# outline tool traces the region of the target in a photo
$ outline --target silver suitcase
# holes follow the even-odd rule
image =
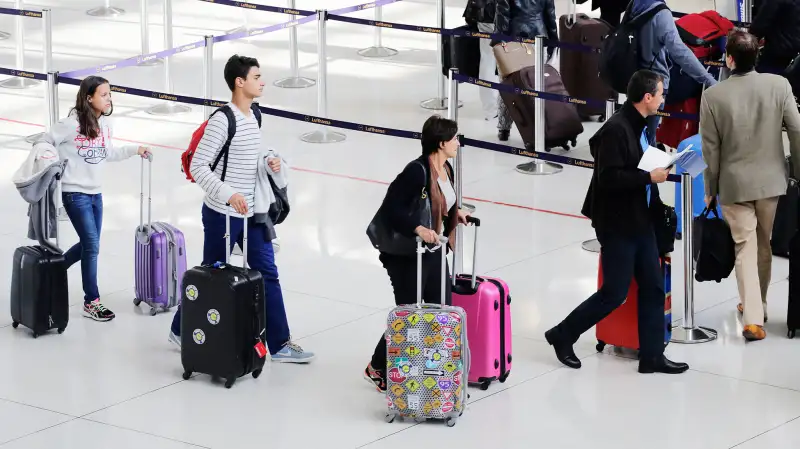
[[[466,407],[469,364],[469,349],[467,337],[467,319],[464,309],[445,305],[446,259],[447,237],[440,237],[440,245],[432,249],[442,248],[442,292],[441,305],[423,304],[421,280],[422,268],[422,253],[428,250],[422,246],[421,239],[417,238],[417,304],[398,306],[388,314],[386,336],[387,343],[387,406],[386,421],[392,423],[397,416],[422,421],[429,419],[444,420],[448,427],[454,426]]]

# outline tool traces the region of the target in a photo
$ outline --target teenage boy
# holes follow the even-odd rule
[[[268,224],[256,222],[253,218],[258,161],[261,154],[261,137],[258,119],[251,109],[254,99],[262,95],[264,83],[261,79],[260,68],[257,59],[235,55],[227,61],[224,71],[224,78],[232,93],[232,101],[227,104],[236,120],[235,133],[228,150],[227,167],[220,162],[212,172],[211,166],[227,140],[229,128],[228,120],[225,113],[216,113],[209,119],[203,136],[193,156],[190,171],[195,181],[205,192],[202,219],[204,230],[203,265],[225,260],[226,251],[231,251],[225,244],[226,216],[227,203],[232,207],[230,229],[231,245],[240,240],[243,234],[244,217],[248,217],[248,264],[262,274],[265,286],[266,320],[266,340],[273,362],[306,363],[314,358],[314,354],[291,342],[288,324],[272,244],[269,238]],[[170,340],[180,346],[180,307],[173,319]],[[275,172],[280,171],[280,159],[272,158],[267,161],[268,168]],[[221,176],[225,169],[224,182]]]

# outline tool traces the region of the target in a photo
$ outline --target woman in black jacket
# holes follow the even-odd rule
[[[449,246],[454,247],[454,230],[459,223],[465,224],[469,214],[457,208],[453,168],[447,160],[455,157],[460,145],[457,136],[458,128],[456,122],[434,115],[424,123],[421,136],[422,156],[408,164],[390,185],[382,205],[373,223],[382,229],[377,234],[395,233],[403,244],[392,247],[376,245],[381,252],[379,258],[388,273],[394,291],[395,303],[399,305],[416,303],[417,270],[416,237],[431,245],[438,244],[440,235],[449,236]],[[423,253],[422,274],[423,301],[438,304],[441,300],[441,247],[434,251]],[[363,375],[381,391],[386,391],[386,342],[383,334]],[[446,284],[446,303],[450,305],[451,283],[448,278]]]

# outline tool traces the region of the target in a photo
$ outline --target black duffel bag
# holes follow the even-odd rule
[[[717,214],[716,198],[693,221],[693,258],[695,262],[695,278],[698,282],[711,281],[721,282],[721,280],[727,278],[734,269],[735,261],[735,244],[728,224]],[[714,217],[710,216],[713,212]]]

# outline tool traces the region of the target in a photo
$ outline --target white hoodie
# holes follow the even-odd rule
[[[101,193],[101,167],[105,161],[121,161],[138,154],[138,145],[115,146],[112,142],[112,129],[109,120],[104,115],[99,118],[100,133],[96,139],[91,140],[79,133],[79,125],[76,114],[73,110],[69,116],[55,124],[50,131],[43,134],[34,144],[46,143],[57,149],[60,159],[67,159],[68,163],[62,176],[62,191],[95,194]]]

